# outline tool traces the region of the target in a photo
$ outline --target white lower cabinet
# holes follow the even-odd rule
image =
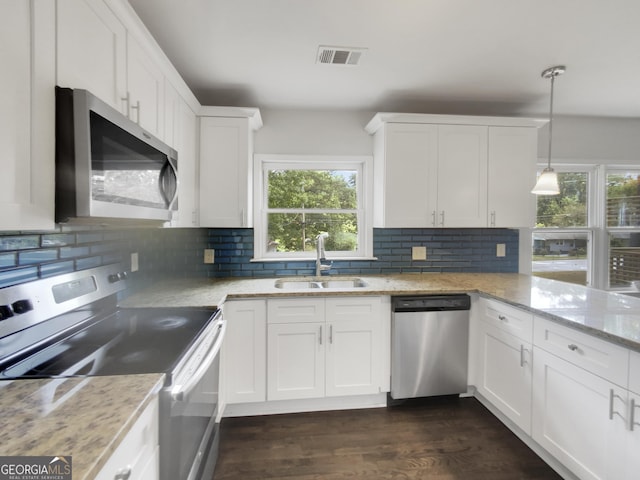
[[[224,317],[228,323],[222,352],[222,366],[225,403],[231,404],[236,403],[261,402],[266,401],[266,299],[254,299],[250,300],[227,300],[223,306]]]
[[[268,379],[267,400],[280,400],[324,397],[325,391],[324,381],[325,373],[325,349],[323,344],[325,323],[285,323],[268,325],[267,346],[267,375]]]
[[[627,433],[624,417],[626,413],[626,390],[565,360],[536,347],[534,351],[534,393],[532,438],[571,471],[581,479],[624,479],[625,447]]]
[[[382,297],[363,297],[337,296],[324,298],[293,298],[268,300],[267,367],[267,400],[285,400],[380,393],[388,390],[388,376],[389,350],[386,344],[383,321],[390,318],[388,302],[384,302]]]
[[[471,359],[475,358],[475,365],[470,365],[470,370],[474,376],[469,383],[475,383],[478,392],[510,420],[526,433],[531,435],[532,368],[533,317],[531,313],[485,298],[479,298],[474,304],[472,311],[472,331],[475,337]]]
[[[479,349],[480,353],[477,390],[506,416],[527,434],[531,434],[532,373],[532,344],[484,322],[479,325],[480,344]]]
[[[159,412],[158,398],[156,395],[151,401],[95,478],[95,480],[115,480],[119,479],[138,480],[157,480],[159,476],[159,436],[158,432]]]

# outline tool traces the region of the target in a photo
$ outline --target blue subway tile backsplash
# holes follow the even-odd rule
[[[256,278],[302,275],[314,275],[315,261],[253,261],[254,247],[253,228],[171,229],[58,226],[55,231],[38,233],[0,232],[0,288],[106,264],[122,261],[128,269],[131,253],[138,252],[140,270],[131,276],[134,289],[141,288],[161,278],[181,278],[194,276]],[[507,229],[454,229],[394,228],[390,229],[373,229],[373,252],[375,260],[334,260],[330,274],[362,275],[401,273],[477,272],[518,272],[518,231]],[[415,261],[411,258],[412,246],[427,246],[427,260]],[[204,248],[213,248],[215,252],[215,263],[210,265],[203,263]],[[496,246],[499,242],[506,244],[506,257],[496,257]]]

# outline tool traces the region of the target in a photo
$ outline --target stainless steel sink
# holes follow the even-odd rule
[[[362,288],[367,286],[366,282],[359,278],[355,277],[344,277],[340,278],[321,278],[317,279],[313,278],[289,278],[277,279],[274,284],[275,287],[286,290],[324,289],[339,289]]]

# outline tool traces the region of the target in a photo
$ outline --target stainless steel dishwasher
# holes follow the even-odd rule
[[[465,393],[467,389],[467,372],[470,296],[462,294],[441,295],[394,297],[392,303],[391,395],[391,399],[404,399],[420,397]]]

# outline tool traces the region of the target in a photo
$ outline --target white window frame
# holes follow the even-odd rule
[[[289,261],[302,260],[306,261],[315,259],[315,252],[267,252],[267,231],[268,227],[267,214],[267,171],[274,169],[344,170],[357,170],[357,191],[358,205],[357,209],[358,223],[358,250],[348,252],[330,251],[326,252],[327,259],[346,260],[353,259],[360,260],[373,258],[372,197],[372,186],[373,156],[298,155],[256,154],[254,158],[254,261]]]
[[[528,247],[529,254],[528,254],[531,273],[533,273],[532,264],[532,254],[533,236],[537,233],[554,233],[587,234],[587,276],[586,281],[588,286],[592,286],[595,283],[600,283],[598,273],[601,267],[599,262],[600,250],[598,246],[601,242],[598,238],[597,231],[600,221],[600,211],[599,198],[601,198],[599,191],[599,186],[601,183],[597,165],[578,163],[574,164],[567,164],[553,165],[554,170],[559,173],[568,172],[576,173],[583,172],[587,173],[587,225],[576,227],[552,227],[540,228],[534,227],[531,231],[531,235]],[[537,171],[541,171],[548,165],[544,164],[537,164]],[[537,205],[536,207],[536,221],[537,219]]]
[[[640,166],[636,165],[625,165],[613,164],[611,165],[603,165],[602,169],[600,185],[600,222],[602,232],[599,253],[601,258],[599,264],[601,269],[600,284],[603,289],[620,292],[635,291],[633,287],[611,287],[610,282],[609,259],[610,252],[609,233],[627,233],[640,231],[640,227],[609,227],[607,223],[606,210],[607,193],[606,180],[609,173],[635,171],[640,172]]]

